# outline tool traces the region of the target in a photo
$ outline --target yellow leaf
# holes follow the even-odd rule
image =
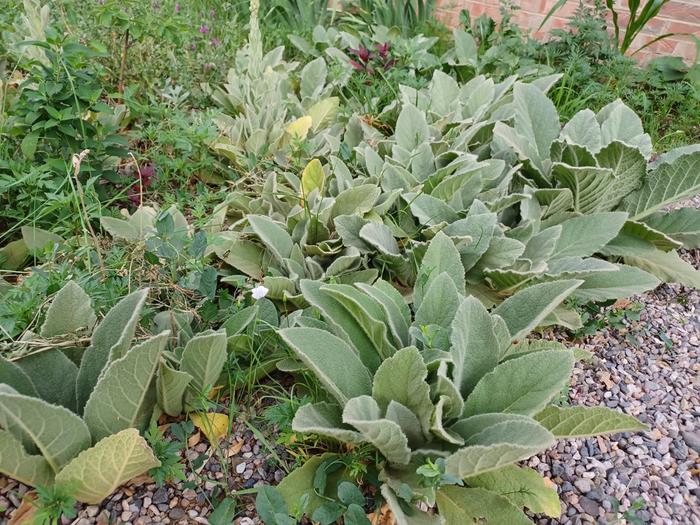
[[[304,169],[301,177],[302,205],[303,205],[304,200],[314,189],[318,189],[320,194],[322,192],[325,178],[325,175],[321,164],[318,159],[312,159]]]
[[[210,444],[215,445],[228,433],[229,419],[227,414],[215,413],[197,413],[190,415],[190,419],[196,427],[200,429],[210,443]]]
[[[299,140],[305,139],[308,133],[312,126],[313,121],[311,116],[306,115],[297,119],[286,126],[285,130],[288,135],[293,138]]]

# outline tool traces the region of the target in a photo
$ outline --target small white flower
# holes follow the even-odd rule
[[[252,289],[252,295],[253,299],[258,300],[265,297],[268,293],[269,289],[264,286],[260,285]]]

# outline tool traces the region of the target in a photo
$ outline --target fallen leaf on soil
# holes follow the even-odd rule
[[[631,303],[631,301],[627,299],[623,298],[619,298],[612,306],[616,309],[624,309],[628,307]]]
[[[215,413],[199,413],[190,415],[190,418],[196,427],[201,430],[211,445],[215,446],[228,432],[229,419],[227,414]]]
[[[244,441],[242,440],[238,440],[228,448],[226,456],[228,458],[234,456],[239,453],[244,443]]]
[[[386,504],[381,508],[379,513],[372,513],[368,514],[368,518],[373,525],[396,525],[396,521],[394,515]]]
[[[34,521],[34,516],[36,509],[32,502],[35,500],[35,494],[31,492],[26,494],[25,494],[20,505],[14,513],[8,523],[8,525],[33,525]]]
[[[201,439],[201,432],[197,432],[193,434],[187,439],[188,448],[192,448],[193,447],[199,443]]]

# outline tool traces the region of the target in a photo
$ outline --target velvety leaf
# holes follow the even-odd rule
[[[205,392],[213,386],[219,378],[227,358],[227,340],[225,330],[218,331],[208,331],[197,335],[189,340],[183,351],[180,370],[192,376],[186,395],[187,402]]]
[[[386,281],[380,279],[371,285],[360,283],[354,285],[367,294],[379,303],[385,314],[387,323],[397,343],[402,347],[407,345],[409,341],[408,330],[410,323],[410,311],[408,306],[399,292],[390,284]]]
[[[42,399],[52,404],[60,405],[75,412],[76,406],[75,387],[78,370],[75,364],[58,348],[51,349],[25,356],[16,361],[16,365],[30,378],[37,392]]]
[[[649,428],[633,417],[605,407],[562,407],[550,406],[534,416],[536,420],[551,432],[557,438],[570,438],[587,437],[611,433],[645,431]]]
[[[64,242],[63,238],[51,232],[32,226],[22,226],[21,229],[22,239],[30,252],[39,251],[52,247],[56,244],[60,244]]]
[[[480,379],[497,365],[500,355],[500,348],[494,332],[491,316],[478,299],[471,295],[462,301],[453,321],[450,339],[451,345],[450,352],[454,361],[453,379],[464,398],[471,392]]]
[[[587,215],[570,219],[561,223],[562,231],[551,258],[557,258],[569,256],[578,256],[585,257],[590,256],[597,252],[618,235],[627,219],[626,214],[618,212],[607,212]]]
[[[471,523],[477,523],[485,525],[530,525],[531,521],[514,505],[506,498],[497,493],[481,488],[471,488],[452,486],[443,486],[437,493],[437,502],[440,513],[447,525],[459,525]]]
[[[165,363],[161,363],[159,369],[156,386],[158,404],[166,414],[174,417],[179,416],[182,412],[185,404],[183,404],[185,392],[192,379],[190,374],[173,368]]]
[[[67,409],[5,389],[0,392],[0,424],[24,444],[24,448],[31,447],[36,447],[50,467],[55,474],[77,454],[91,445],[90,432],[84,422],[76,415]]]
[[[27,454],[21,442],[8,431],[4,430],[0,430],[0,472],[25,484],[33,487],[40,486],[48,486],[53,483],[54,473],[49,463],[40,455],[31,455]]]
[[[302,203],[310,195],[313,190],[318,190],[320,196],[323,192],[325,180],[325,176],[322,165],[318,159],[312,159],[303,170],[301,179]]]
[[[381,417],[381,411],[375,400],[365,395],[350,399],[346,404],[343,411],[343,422],[356,428],[363,435],[363,440],[370,443],[386,457],[389,462],[401,465],[410,463],[411,455],[407,438],[397,423]]]
[[[516,83],[513,89],[513,95],[515,115],[515,129],[534,144],[541,160],[548,158],[552,142],[557,138],[560,132],[559,116],[554,105],[540,89],[530,84]]]
[[[297,410],[292,423],[292,427],[294,431],[308,434],[315,434],[348,443],[359,443],[363,440],[360,433],[346,426],[342,420],[342,412],[340,407],[323,402],[303,405]]]
[[[63,469],[56,477],[56,483],[67,484],[74,488],[73,496],[79,501],[90,504],[99,504],[120,486],[127,481],[147,471],[160,465],[149,446],[136,429],[126,429],[101,440],[93,447],[83,451],[67,465]]]
[[[90,429],[94,442],[128,428],[143,428],[150,417],[156,401],[154,378],[160,360],[160,356],[168,340],[169,332],[164,332],[147,340],[141,344],[134,347],[122,357],[112,362],[99,379],[85,406],[84,419]]]
[[[505,300],[492,312],[503,318],[510,332],[512,340],[520,339],[527,335],[534,328],[581,284],[581,280],[566,280],[543,283],[528,287]]]
[[[312,120],[312,128],[314,132],[317,132],[331,124],[335,119],[338,112],[340,102],[338,97],[328,97],[312,105],[308,110],[308,114]]]
[[[438,276],[444,272],[452,279],[459,293],[465,294],[465,271],[461,261],[460,254],[451,238],[446,235],[442,232],[438,232],[430,242],[421,263],[417,278],[417,282],[421,283],[421,286],[416,286],[414,290],[414,304],[416,308],[420,307],[423,295],[432,281]]]
[[[377,186],[373,184],[362,184],[362,185],[351,187],[338,194],[332,207],[330,217],[334,218],[341,215],[356,214],[361,216],[371,210],[381,193],[381,189]]]
[[[90,297],[86,294],[78,284],[71,280],[64,285],[55,296],[47,310],[46,317],[40,331],[41,336],[47,338],[75,332],[81,329],[91,329],[96,321],[96,317],[92,309]]]
[[[506,412],[531,416],[542,410],[551,400],[569,381],[574,366],[574,356],[570,350],[546,350],[539,352],[531,353],[519,358],[506,361],[500,364],[481,379],[467,399],[465,405],[464,416],[497,412]]]
[[[619,265],[617,271],[595,273],[585,277],[582,284],[573,292],[572,296],[586,302],[595,302],[634,296],[656,288],[660,283],[659,279],[649,273],[638,268],[626,265]]]
[[[280,337],[288,344],[290,348],[316,375],[319,380],[342,406],[350,399],[371,392],[371,379],[368,371],[352,348],[343,340],[323,330],[312,328],[287,328],[279,331]]]
[[[469,478],[468,483],[470,487],[479,487],[501,495],[507,499],[516,507],[520,509],[524,507],[536,514],[543,514],[556,518],[560,516],[561,512],[559,499],[556,488],[553,482],[545,479],[535,470],[528,468],[522,468],[515,465],[509,465],[493,471]]]
[[[452,279],[447,273],[443,272],[432,280],[415,315],[414,325],[418,326],[437,325],[447,329],[450,327],[459,306],[461,297]]]
[[[93,332],[90,346],[84,353],[78,374],[76,390],[79,413],[81,413],[88,398],[91,394],[100,374],[110,360],[122,356],[131,345],[140,315],[140,311],[144,304],[148,293],[148,289],[143,289],[132,293],[120,300],[106,315]]]
[[[267,216],[249,215],[247,218],[250,225],[255,233],[280,262],[290,257],[293,245],[292,237],[280,226]]]
[[[0,384],[7,385],[21,394],[33,397],[40,397],[30,377],[23,369],[13,362],[0,355]]]
[[[429,129],[425,117],[422,112],[412,105],[406,103],[401,111],[397,120],[395,128],[396,130],[395,137],[397,144],[409,152],[415,149],[429,138]]]
[[[645,217],[645,223],[657,230],[661,231],[675,240],[683,243],[684,247],[690,249],[700,248],[700,210],[693,208],[681,208],[663,213],[659,212]]]
[[[430,397],[430,388],[427,382],[428,370],[417,348],[413,347],[408,347],[397,351],[394,355],[383,361],[375,373],[373,381],[372,396],[382,410],[386,410],[392,401],[400,403],[414,413],[419,421],[422,432],[427,437],[429,430],[433,404]]]

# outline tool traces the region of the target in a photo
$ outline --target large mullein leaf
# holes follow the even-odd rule
[[[220,375],[227,358],[227,340],[225,330],[210,331],[199,334],[188,341],[182,354],[180,370],[192,376],[186,395],[186,401],[190,401],[208,391],[216,382]]]
[[[585,109],[576,113],[563,127],[560,136],[568,143],[585,147],[592,153],[598,152],[602,146],[602,137],[599,123],[597,122],[595,113],[589,109]]]
[[[445,521],[446,525],[459,525],[471,523],[478,523],[486,525],[531,525],[531,521],[524,515],[522,511],[507,498],[498,493],[479,487],[470,487],[444,486],[435,494],[440,514]]]
[[[427,436],[429,432],[430,420],[433,409],[433,404],[430,397],[430,387],[426,381],[428,370],[417,348],[413,347],[408,347],[400,350],[381,364],[374,375],[372,391],[372,396],[377,402],[382,410],[386,410],[392,401],[398,402],[413,412],[418,419],[423,436]]]
[[[416,281],[418,283],[414,288],[414,294],[413,301],[416,308],[420,307],[423,296],[434,279],[444,272],[451,278],[459,293],[464,294],[465,290],[465,271],[461,261],[460,255],[452,239],[442,232],[438,232],[430,242],[422,260]]]
[[[516,83],[513,89],[513,105],[515,112],[514,124],[516,131],[535,143],[540,159],[548,158],[552,142],[558,137],[560,130],[559,116],[554,105],[540,89],[530,84]]]
[[[184,397],[186,389],[192,380],[192,376],[189,373],[177,370],[162,362],[159,368],[156,387],[158,404],[166,414],[175,417],[182,413],[184,406]]]
[[[0,424],[24,444],[24,448],[33,447],[39,450],[53,472],[56,473],[77,454],[82,450],[90,446],[91,442],[90,433],[85,423],[74,413],[62,407],[50,404],[39,399],[19,394],[6,387],[0,393]]]
[[[384,312],[388,326],[397,343],[401,347],[408,345],[409,341],[408,331],[411,321],[409,308],[399,291],[386,281],[380,279],[371,285],[364,283],[357,283],[354,285],[374,299],[380,305]]]
[[[450,352],[454,361],[453,380],[465,399],[481,378],[498,364],[500,350],[499,343],[495,335],[491,317],[486,309],[477,298],[470,296],[463,300],[457,311],[453,321],[450,339],[451,345]]]
[[[48,350],[28,355],[16,361],[16,365],[30,378],[40,397],[49,403],[63,406],[73,411],[76,411],[76,393],[75,388],[78,369],[74,363],[58,348],[53,348]]]
[[[443,222],[448,224],[456,221],[459,217],[458,213],[449,205],[443,201],[430,195],[423,193],[417,194],[409,193],[402,195],[408,204],[412,214],[417,218],[422,225],[429,226],[436,226]]]
[[[254,232],[277,259],[281,263],[290,257],[293,246],[293,242],[289,233],[278,224],[268,217],[257,215],[249,215],[247,218],[250,225]]]
[[[15,363],[7,359],[0,355],[0,384],[7,385],[21,394],[34,397],[39,397],[38,392],[30,376],[20,367]]]
[[[85,406],[84,419],[90,429],[94,442],[128,428],[136,428],[143,429],[151,415],[156,401],[154,378],[160,359],[161,353],[167,343],[169,332],[164,332],[132,348],[122,357],[112,362],[101,376]]]
[[[429,129],[424,114],[413,105],[405,104],[397,120],[396,127],[395,140],[399,146],[410,152],[417,148],[428,140],[429,136]]]
[[[363,435],[344,424],[342,420],[342,409],[338,406],[323,402],[318,403],[302,405],[297,411],[292,422],[292,427],[294,431],[308,434],[315,434],[337,440],[346,443],[360,443]]]
[[[54,472],[46,459],[40,455],[31,455],[27,454],[20,440],[6,430],[0,430],[0,472],[25,484],[32,486],[50,486],[53,482],[54,476]]]
[[[363,435],[363,441],[370,443],[391,463],[399,465],[407,465],[411,459],[411,454],[408,444],[408,440],[398,424],[381,416],[381,408],[374,399],[367,395],[363,395],[349,400],[343,409],[343,422],[357,429]]]
[[[83,408],[95,385],[101,373],[112,358],[122,356],[131,345],[140,315],[141,310],[145,302],[148,290],[144,289],[128,295],[118,302],[106,315],[93,332],[90,346],[85,352],[81,361],[76,384],[76,392],[78,411],[82,413]]]
[[[681,208],[664,213],[660,212],[647,216],[643,221],[656,230],[660,231],[677,241],[682,242],[684,247],[688,249],[695,249],[700,247],[700,210],[693,208]]]
[[[660,284],[660,280],[653,275],[636,267],[625,265],[618,265],[617,271],[608,271],[592,273],[583,278],[583,283],[573,292],[572,296],[584,302],[596,302],[633,296],[655,288]]]
[[[539,284],[526,288],[505,300],[492,312],[503,318],[510,332],[512,340],[521,339],[531,331],[582,283],[580,280],[565,280]]]
[[[545,480],[538,472],[530,468],[508,465],[497,470],[469,478],[468,483],[470,487],[479,487],[501,495],[507,499],[516,507],[520,509],[524,507],[537,514],[545,514],[551,517],[558,517],[561,513],[560,503],[555,484]]]
[[[694,195],[700,191],[700,150],[678,156],[671,163],[662,163],[647,174],[642,186],[637,190],[626,197],[619,206],[620,210],[628,212],[631,220],[640,220],[673,203]]]
[[[279,335],[296,355],[315,375],[333,397],[343,406],[351,398],[371,393],[371,378],[368,370],[357,355],[356,351],[340,338],[323,330],[312,328],[287,328],[279,331]]]
[[[615,141],[630,145],[638,148],[643,155],[647,158],[651,155],[652,149],[651,137],[644,132],[642,122],[638,115],[619,99],[604,107],[597,113],[596,117],[601,127],[602,143],[603,147]]]
[[[331,209],[330,215],[332,219],[341,215],[354,214],[361,216],[370,211],[381,194],[380,188],[373,184],[362,184],[362,185],[351,187],[338,194]]]
[[[71,280],[64,285],[55,296],[47,310],[46,317],[39,332],[41,336],[47,338],[76,332],[81,329],[91,329],[95,323],[96,318],[91,306],[91,299],[78,284]]]
[[[490,245],[498,219],[496,213],[482,213],[469,216],[452,223],[444,228],[444,233],[451,237],[469,237],[470,241],[460,245],[458,249],[463,266],[466,271],[471,270],[481,257],[488,249]]]
[[[554,436],[542,426],[535,421],[514,420],[494,424],[489,426],[465,441],[465,446],[447,458],[445,466],[446,473],[457,476],[461,479],[491,471],[527,458],[546,449],[554,443]]]
[[[609,203],[606,194],[607,189],[612,187],[615,180],[611,169],[592,166],[571,166],[555,162],[552,169],[552,175],[560,187],[568,188],[572,192],[573,198],[573,211],[584,214],[592,213],[598,211],[606,211],[618,204],[619,200]]]
[[[563,407],[549,406],[534,416],[537,421],[551,432],[557,438],[571,438],[588,437],[612,433],[642,431],[648,430],[648,427],[633,417],[605,407]]]
[[[390,488],[388,484],[383,484],[380,489],[382,495],[391,511],[392,517],[396,525],[453,525],[445,522],[443,518],[437,515],[428,513],[418,509],[418,507],[402,504],[394,491]]]
[[[414,325],[418,327],[432,325],[437,325],[448,331],[459,306],[461,296],[458,291],[451,277],[447,273],[443,272],[431,281],[420,305],[416,312]]]
[[[56,477],[56,483],[64,484],[73,488],[72,495],[79,501],[90,504],[99,504],[120,486],[127,481],[151,469],[159,466],[160,462],[136,429],[126,429],[101,440],[94,446],[82,452],[69,463],[62,470]]]
[[[343,339],[352,347],[368,370],[372,372],[379,366],[381,359],[372,341],[358,324],[354,318],[336,299],[320,290],[323,284],[317,281],[307,280],[302,280],[299,285],[305,299],[320,311],[324,319],[332,327],[335,334]]]
[[[372,342],[377,352],[382,358],[387,358],[397,350],[389,340],[387,332],[387,325],[383,310],[376,301],[353,286],[341,284],[329,284],[321,287],[320,291],[329,295],[341,304],[355,320]]]
[[[562,230],[551,258],[557,258],[571,256],[588,257],[597,252],[618,235],[627,220],[626,214],[618,212],[606,212],[576,217],[565,221],[561,224]]]
[[[531,353],[515,359],[511,359],[500,364],[480,380],[466,401],[463,415],[468,416],[487,413],[504,412],[531,416],[541,411],[551,400],[569,381],[575,360],[572,352],[568,350],[547,350],[539,352]]]

